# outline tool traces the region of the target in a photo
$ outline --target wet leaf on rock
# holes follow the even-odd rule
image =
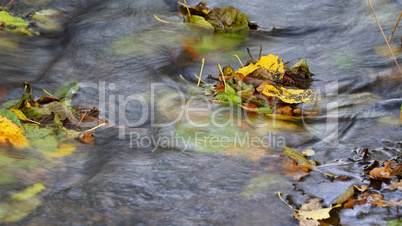
[[[354,194],[354,186],[350,186],[344,193],[337,198],[337,200],[332,203],[335,204],[342,204],[348,201],[348,199],[350,199]]]

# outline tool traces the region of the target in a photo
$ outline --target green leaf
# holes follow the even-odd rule
[[[9,13],[5,11],[1,11],[0,14],[0,21],[5,23],[7,25],[13,25],[18,27],[19,26],[24,27],[28,27],[29,23],[25,21],[25,20],[20,17],[16,17],[10,16],[10,14]]]
[[[227,7],[215,7],[206,17],[207,21],[212,24],[216,31],[220,33],[231,33],[236,34],[242,36],[248,36],[250,30],[248,26],[248,22],[247,17],[244,13],[233,7],[229,6]]]
[[[30,93],[25,95],[11,108],[18,109],[19,109],[24,102],[25,101],[29,98],[31,94]]]
[[[213,27],[210,23],[206,21],[204,17],[196,15],[192,15],[191,19],[191,23],[200,25],[210,27],[213,29]]]
[[[51,114],[51,112],[48,108],[30,107],[29,108],[25,108],[21,109],[24,114],[29,117],[36,119],[40,119],[42,116]]]
[[[61,98],[75,94],[79,89],[79,85],[78,87],[77,83],[69,83],[71,84],[67,84],[63,85],[56,90],[53,94],[55,97],[60,98]]]
[[[300,61],[291,67],[291,69],[292,73],[297,74],[299,70],[300,69],[304,71],[309,76],[313,75],[314,74],[309,71],[309,68],[307,64],[305,59],[300,59]]]
[[[16,124],[16,125],[21,126],[21,124],[19,120],[16,115],[9,110],[0,109],[0,116],[1,116],[5,117],[9,119]]]
[[[38,198],[34,197],[31,198],[21,202],[17,202],[10,205],[9,207],[8,214],[4,217],[4,222],[17,222],[23,219],[32,213],[41,203],[41,202]]]
[[[12,199],[19,201],[23,201],[28,199],[32,197],[38,193],[45,189],[45,187],[44,185],[40,183],[37,183],[32,186],[28,187],[24,190],[11,196]]]
[[[236,92],[230,85],[226,84],[226,93],[230,96],[235,96],[236,94]]]
[[[7,25],[13,25],[16,27],[14,28],[4,28],[5,31],[7,31],[25,34],[29,35],[33,35],[33,34],[28,28],[29,23],[20,17],[15,17],[11,16],[8,12],[4,11],[1,11],[0,14],[0,22],[4,22]]]

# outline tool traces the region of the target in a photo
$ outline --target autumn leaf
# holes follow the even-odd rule
[[[295,218],[299,219],[300,221],[300,225],[320,225],[318,221],[319,220],[327,219],[330,218],[330,211],[335,208],[341,207],[341,204],[336,205],[332,207],[324,208],[322,208],[321,201],[321,199],[317,198],[312,199],[309,203],[303,204],[300,209],[300,210],[295,209],[288,204],[282,199],[281,194],[282,193],[278,192],[278,195],[281,200],[287,205],[291,208],[293,209]]]
[[[334,208],[340,207],[341,205],[339,204],[333,207],[325,208],[324,208],[316,210],[306,211],[299,211],[299,213],[300,215],[305,217],[308,219],[312,219],[317,221],[318,220],[326,219],[330,218],[330,216],[329,212]]]
[[[295,181],[299,181],[304,177],[310,174],[307,172],[311,169],[310,166],[303,164],[301,164],[297,165],[295,161],[292,159],[284,159],[282,162],[283,172],[284,172],[286,176],[292,176]]]
[[[29,143],[28,141],[24,135],[20,127],[7,118],[2,116],[0,116],[0,146],[4,146],[6,147],[10,144],[15,147],[18,148],[23,148],[28,147]]]
[[[272,96],[280,98],[283,102],[294,104],[295,103],[307,103],[314,104],[316,103],[318,94],[315,90],[309,90],[297,89],[281,87],[278,88],[272,85],[266,85],[262,93],[267,96]]]
[[[58,158],[71,155],[74,151],[75,151],[76,147],[74,144],[64,143],[60,143],[60,144],[57,151],[56,152],[44,153],[44,156],[48,158]]]
[[[402,181],[401,179],[398,183],[397,181],[391,183],[388,185],[388,189],[392,190],[396,190],[397,189],[402,191]]]
[[[369,173],[369,178],[372,179],[390,179],[390,174],[392,171],[393,170],[389,167],[389,163],[385,164],[384,168],[376,168],[372,169]]]
[[[236,74],[246,76],[250,74],[259,68],[264,68],[268,70],[270,72],[275,73],[277,72],[281,74],[285,73],[284,64],[281,58],[278,63],[278,59],[279,57],[271,54],[267,55],[269,56],[264,56],[255,64],[249,64],[249,65],[242,68],[237,71]]]
[[[304,155],[297,151],[293,149],[286,146],[285,145],[283,152],[285,155],[294,160],[299,164],[297,165],[304,165],[308,167],[308,169],[315,170],[329,177],[334,177],[334,175],[330,174],[328,174],[320,170],[315,166],[310,163],[304,156]]]
[[[24,190],[11,196],[12,199],[19,201],[23,201],[28,199],[32,197],[38,193],[45,189],[45,187],[44,185],[40,183],[37,183],[33,185],[28,187]]]
[[[344,193],[339,196],[335,202],[332,203],[334,204],[342,204],[348,201],[354,194],[354,186],[350,186]]]

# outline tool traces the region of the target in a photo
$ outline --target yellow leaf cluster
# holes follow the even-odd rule
[[[7,146],[10,144],[15,147],[18,148],[23,148],[28,147],[29,143],[25,136],[24,135],[20,127],[12,122],[11,120],[5,117],[1,116],[0,117],[0,146]]]
[[[278,58],[280,57],[269,54],[268,56],[264,56],[255,64],[249,64],[249,65],[242,68],[237,71],[236,74],[240,74],[244,76],[246,76],[250,74],[259,68],[264,68],[268,70],[269,72],[274,73],[278,72],[278,73],[282,74],[285,72],[284,65],[284,64],[281,58],[278,62]]]

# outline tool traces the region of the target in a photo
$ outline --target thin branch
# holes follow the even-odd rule
[[[402,10],[401,13],[400,13],[397,21],[395,25],[388,41],[389,42],[390,42],[397,27],[400,20],[402,16]]]
[[[368,0],[368,2],[370,6],[377,23],[380,29],[386,43],[392,56],[393,56],[395,62],[402,76],[402,71],[400,67],[392,50],[390,46],[384,33],[382,28],[376,15],[373,7],[370,0]]]

